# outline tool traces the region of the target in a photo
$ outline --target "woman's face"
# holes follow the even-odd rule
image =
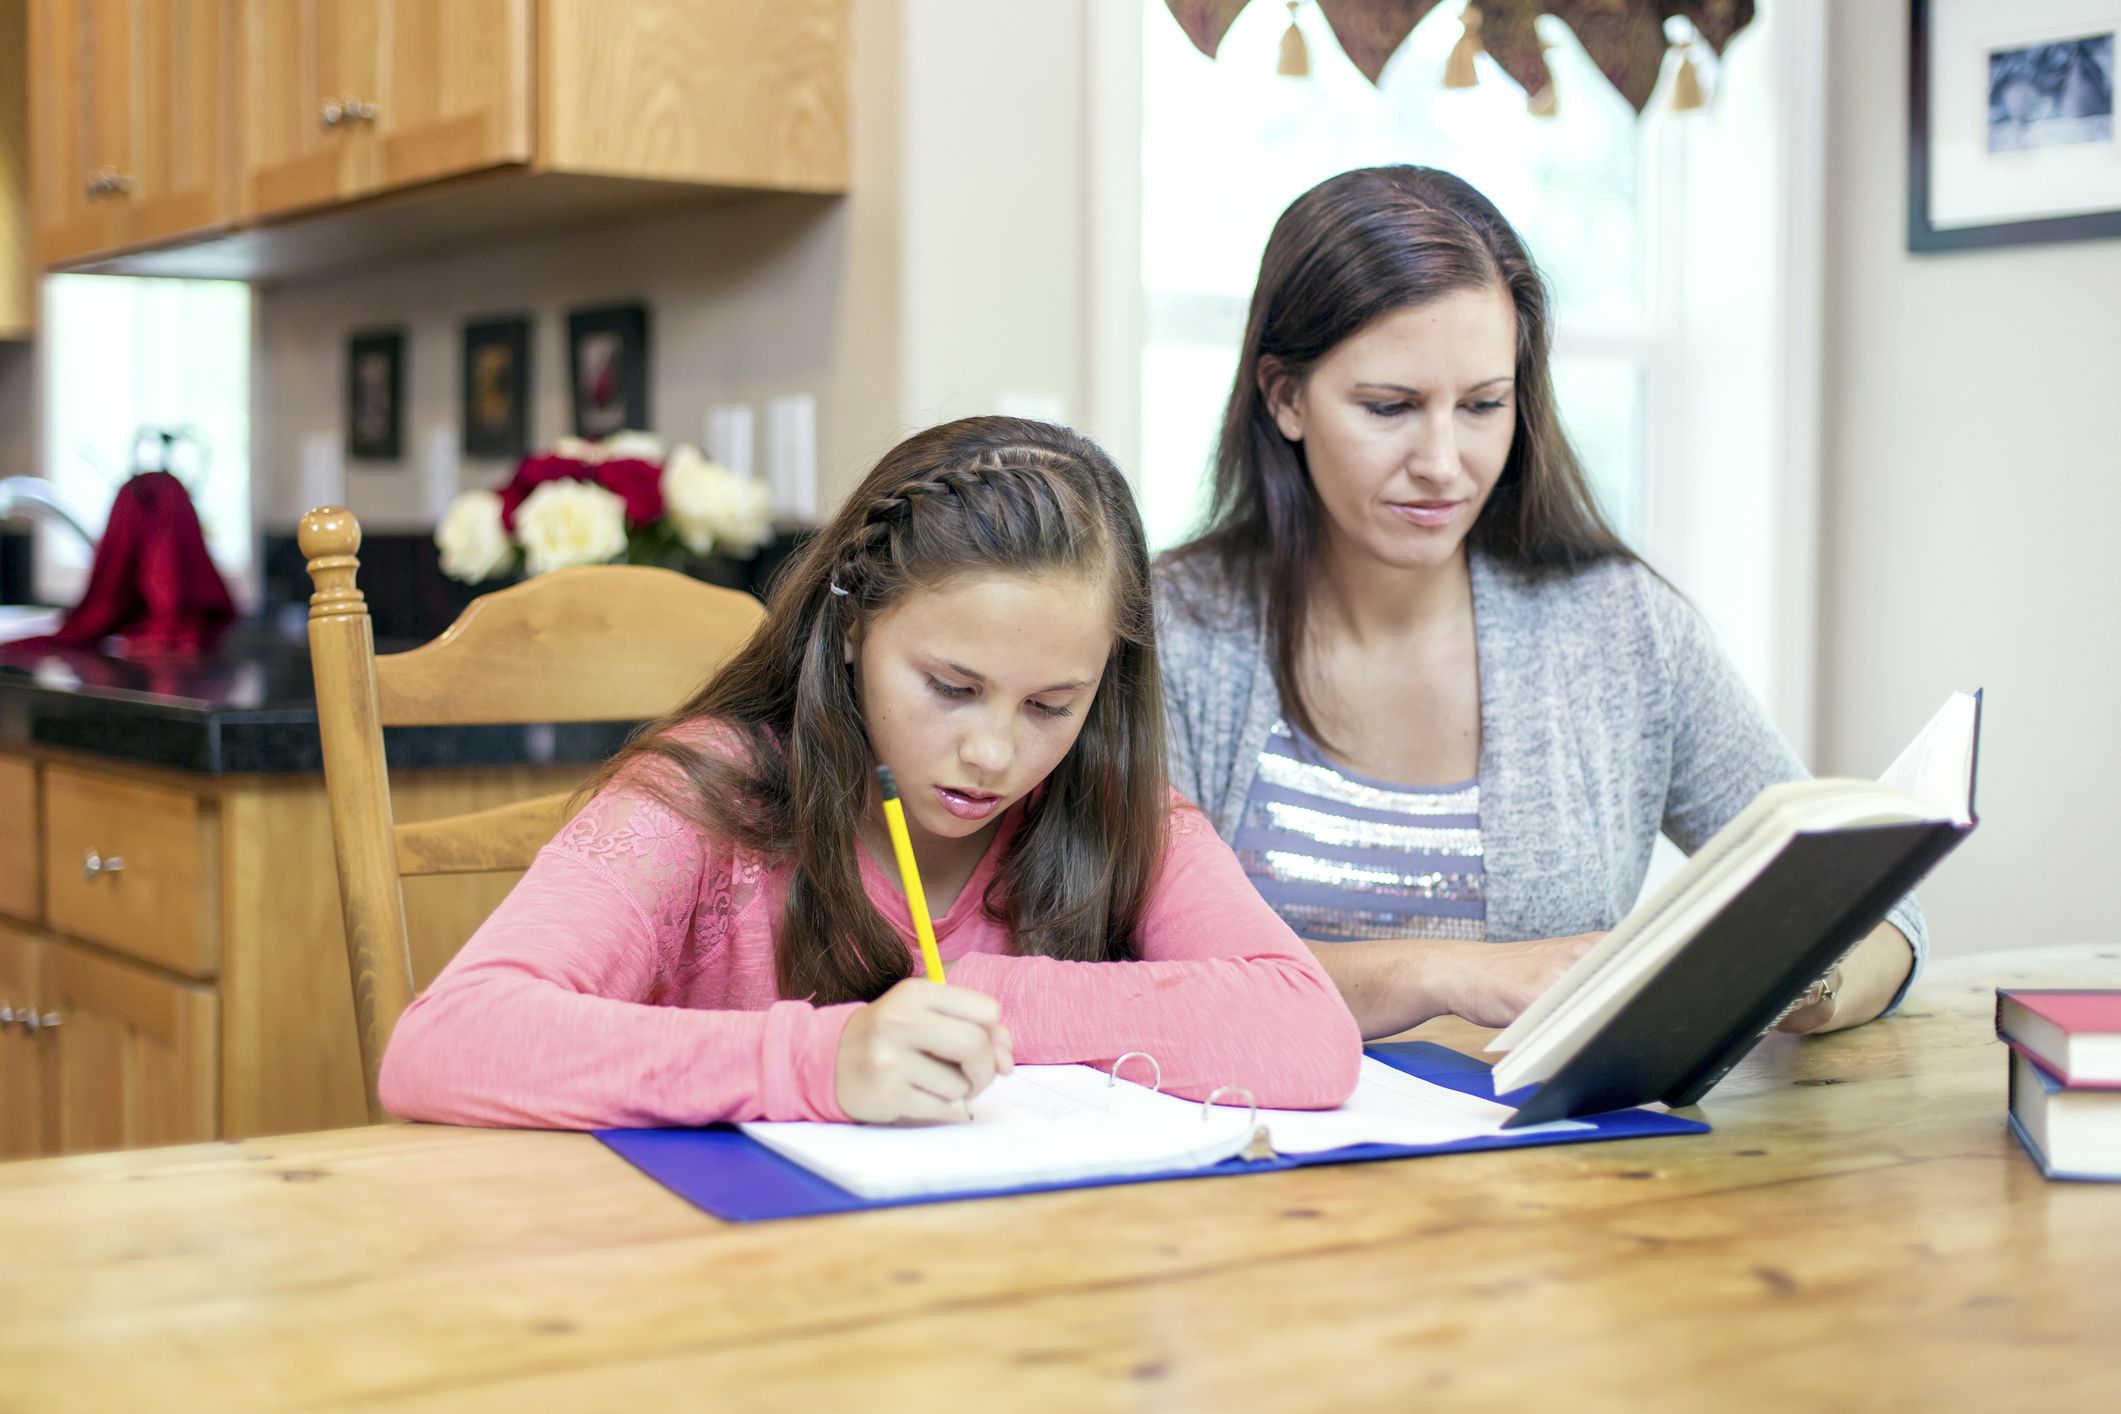
[[[1505,466],[1515,432],[1516,316],[1505,290],[1492,286],[1453,293],[1379,317],[1329,351],[1302,380],[1270,381],[1267,394],[1282,435],[1302,444],[1313,484],[1327,513],[1327,550],[1337,558],[1409,569],[1440,566],[1453,561]]]
[[[873,618],[849,653],[856,667],[864,723],[875,758],[893,768],[913,842],[964,839],[991,831],[1005,811],[1045,780],[1071,749],[1083,727],[1115,641],[1109,589],[1100,579],[1077,574],[974,573],[910,593]]]

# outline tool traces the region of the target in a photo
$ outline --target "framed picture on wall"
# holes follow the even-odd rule
[[[530,320],[525,316],[470,322],[463,329],[462,414],[462,452],[469,457],[517,459],[528,451]]]
[[[629,428],[648,428],[647,312],[643,305],[626,305],[570,312],[568,344],[575,435],[595,440]]]
[[[1911,0],[1908,249],[1919,252],[2121,237],[2121,145],[2117,145],[2114,107],[2117,46],[2121,46],[2121,0]]]
[[[349,337],[347,364],[347,451],[350,458],[368,460],[397,460],[401,457],[404,379],[403,330],[357,332]]]

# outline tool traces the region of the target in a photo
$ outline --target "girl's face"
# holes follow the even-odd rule
[[[1516,312],[1501,286],[1450,294],[1382,316],[1330,350],[1303,380],[1269,380],[1267,395],[1281,433],[1303,446],[1313,484],[1327,514],[1327,548],[1338,560],[1365,560],[1397,568],[1437,567],[1453,560],[1503,470],[1515,433]]]
[[[937,587],[913,591],[871,620],[851,650],[868,738],[877,760],[892,767],[914,842],[969,839],[992,831],[1005,811],[1045,779],[1072,748],[1089,712],[1115,639],[1108,587],[1100,579],[1069,573],[1029,575],[984,571],[956,577]]]

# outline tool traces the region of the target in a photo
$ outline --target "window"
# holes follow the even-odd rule
[[[1527,114],[1525,94],[1482,54],[1477,88],[1445,91],[1439,81],[1460,27],[1456,7],[1440,8],[1415,29],[1374,87],[1353,67],[1314,8],[1297,12],[1310,45],[1311,75],[1292,80],[1274,72],[1288,10],[1257,2],[1241,11],[1212,61],[1196,51],[1163,5],[1143,6],[1142,276],[1145,304],[1141,414],[1142,488],[1146,526],[1157,549],[1183,539],[1205,504],[1208,470],[1260,255],[1274,220],[1293,198],[1330,175],[1358,166],[1410,162],[1449,169],[1479,187],[1518,228],[1550,282],[1555,308],[1554,375],[1564,421],[1607,511],[1630,540],[1641,534],[1647,404],[1661,346],[1655,320],[1665,304],[1653,279],[1657,118],[1640,119],[1590,62],[1563,23],[1541,17],[1563,116],[1547,121]]]
[[[176,437],[171,469],[188,487],[217,565],[235,582],[251,572],[250,360],[251,294],[247,285],[230,282],[59,274],[44,281],[43,472],[64,508],[93,535],[100,535],[119,485],[136,469],[160,464],[163,430]],[[46,526],[39,540],[38,597],[51,603],[73,604],[84,586],[90,554],[78,539]]]

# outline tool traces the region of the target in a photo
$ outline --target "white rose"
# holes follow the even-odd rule
[[[693,446],[674,447],[664,464],[660,483],[666,515],[681,540],[692,553],[703,556],[718,546],[727,554],[748,555],[772,536],[770,498],[762,485],[708,460]]]
[[[660,464],[664,459],[666,450],[664,440],[650,432],[628,429],[612,434],[596,444],[599,452],[598,460],[636,459]]]
[[[480,583],[505,571],[514,560],[515,550],[503,523],[501,498],[489,489],[463,492],[450,503],[436,529],[434,539],[440,553],[440,567],[449,577],[468,583]]]
[[[518,508],[515,519],[516,534],[523,544],[528,572],[534,575],[574,566],[606,562],[621,556],[627,548],[623,500],[618,495],[588,482],[561,479],[537,486]]]
[[[738,555],[751,555],[771,539],[773,534],[771,498],[767,488],[758,481],[731,475],[725,484],[718,537],[725,550]]]
[[[600,463],[608,457],[601,444],[570,435],[561,437],[551,448],[551,454],[591,465]]]

